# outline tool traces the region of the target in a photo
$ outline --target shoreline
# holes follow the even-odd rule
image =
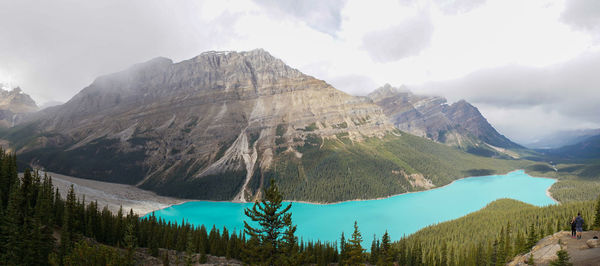
[[[357,199],[347,200],[332,202],[316,202],[297,200],[284,200],[284,202],[293,203],[300,203],[318,205],[332,205],[344,203],[349,202],[366,201],[387,199],[398,196],[403,195],[422,192],[434,190],[443,188],[449,186],[455,182],[463,179],[479,177],[485,177],[483,176],[469,176],[453,180],[453,181],[447,184],[442,186],[424,190],[416,191],[412,191],[386,196],[374,198],[364,199]],[[239,202],[230,200],[230,201],[199,200],[189,200],[181,203],[170,205],[173,206],[180,205],[189,202],[220,202],[239,203],[244,204],[249,203],[251,204],[255,202]],[[531,176],[523,169],[516,169],[503,174],[495,174],[498,175],[507,175],[515,172],[522,171],[526,174],[534,178],[544,178],[556,180],[558,182],[557,178]],[[560,204],[560,202],[553,198],[549,191],[551,186],[546,189],[546,195],[554,201],[555,203]],[[492,175],[485,175],[488,176],[494,176]]]
[[[332,202],[316,202],[297,200],[285,200],[282,202],[295,203],[300,203],[318,205],[332,205],[344,203],[349,202],[366,201],[375,200],[379,200],[391,198],[397,196],[409,194],[414,193],[423,192],[443,188],[450,185],[455,182],[463,179],[475,177],[484,177],[482,176],[470,176],[468,177],[464,177],[454,180],[447,184],[440,187],[435,187],[430,189],[418,191],[413,191],[405,192],[388,196],[374,198],[364,199],[357,199],[347,200]],[[184,202],[183,202],[169,206],[169,207],[174,206],[180,205],[189,202],[225,202],[232,203],[245,204],[249,203],[252,204],[255,202],[239,202],[231,200],[227,201],[202,200],[189,200]],[[518,170],[513,170],[503,175],[511,174],[510,173],[523,170],[524,169],[516,169]]]
[[[343,203],[348,202],[366,201],[375,200],[379,200],[391,198],[397,196],[409,194],[435,190],[436,189],[440,189],[449,186],[455,182],[463,179],[479,177],[485,177],[483,176],[470,176],[468,177],[464,177],[456,179],[451,182],[447,184],[442,186],[424,190],[419,191],[415,191],[405,192],[388,196],[368,199],[357,199],[341,201],[334,202],[328,203],[319,202],[299,201],[283,201],[285,202],[296,203],[300,203],[320,205],[330,205]],[[508,172],[504,174],[496,174],[499,175],[507,175],[514,172],[522,171],[531,177],[536,178],[544,178],[556,180],[557,183],[559,179],[547,177],[542,177],[532,176],[527,173],[524,169],[517,169]],[[546,195],[554,201],[555,203],[559,204],[561,203],[551,196],[550,190],[551,186],[546,189]],[[491,175],[485,175],[488,176],[493,176]]]
[[[59,188],[60,193],[64,195],[70,184],[73,184],[77,194],[81,198],[85,197],[87,201],[97,201],[100,207],[108,206],[111,211],[116,212],[122,205],[125,212],[132,208],[141,218],[156,211],[183,204],[189,202],[218,202],[241,203],[253,204],[254,202],[221,201],[189,199],[164,196],[159,195],[154,192],[138,188],[132,185],[113,183],[58,174],[53,172],[47,172],[53,179],[53,185]],[[454,182],[465,179],[484,176],[470,176],[460,178],[442,186],[424,190],[406,192],[380,197],[364,199],[356,199],[332,202],[316,202],[297,200],[283,201],[291,203],[299,203],[319,205],[331,205],[351,202],[377,200],[381,200],[408,194],[428,191],[443,188],[453,184]],[[521,171],[530,176],[536,178],[546,178],[558,181],[556,178],[531,176],[523,169],[516,169],[500,175],[507,175],[514,172]],[[551,186],[546,189],[546,195],[556,204],[561,204],[550,193]]]
[[[541,177],[533,176],[528,174],[530,176],[534,178],[542,178],[555,180],[556,182],[554,183],[546,189],[545,194],[557,204],[561,204],[561,202],[555,199],[552,195],[550,191],[551,187],[556,183],[560,181],[559,180],[558,178],[546,177]],[[527,172],[526,173],[524,169],[523,171],[527,174]]]

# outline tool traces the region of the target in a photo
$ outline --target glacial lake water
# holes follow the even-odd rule
[[[404,235],[408,235],[430,225],[454,219],[478,210],[497,199],[510,198],[539,206],[543,206],[556,203],[545,192],[556,180],[552,179],[531,177],[521,170],[517,170],[508,174],[466,178],[458,180],[444,187],[421,192],[409,193],[376,200],[350,201],[325,205],[293,202],[291,207],[293,223],[297,225],[297,236],[304,240],[339,241],[342,231],[348,239],[353,230],[353,222],[357,221],[364,240],[363,247],[369,248],[374,234],[380,238],[387,229],[392,240],[398,240]],[[156,216],[172,222],[180,222],[184,219],[194,225],[205,225],[209,231],[214,224],[220,229],[226,226],[229,232],[243,230],[243,222],[246,218],[244,214],[244,208],[251,207],[253,203],[244,203],[193,201],[155,211]]]

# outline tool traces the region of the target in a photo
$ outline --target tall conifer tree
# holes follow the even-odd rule
[[[258,240],[259,246],[259,254],[255,254],[264,264],[271,265],[276,265],[280,260],[282,252],[281,248],[283,241],[284,230],[293,227],[291,220],[291,213],[288,212],[292,205],[291,203],[284,207],[282,203],[283,199],[274,180],[272,179],[269,187],[263,191],[264,198],[259,201],[256,201],[252,208],[246,208],[244,211],[246,216],[259,225],[254,227],[244,220],[245,233]]]

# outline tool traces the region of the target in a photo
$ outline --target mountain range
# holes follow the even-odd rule
[[[528,143],[524,143],[525,146],[532,149],[555,149],[570,145],[576,144],[584,141],[589,138],[600,134],[600,129],[581,129],[579,130],[565,130],[552,133],[536,140]]]
[[[507,149],[519,149],[523,147],[511,141],[496,131],[481,114],[477,108],[463,100],[448,105],[445,98],[437,96],[416,95],[409,91],[406,87],[396,88],[387,84],[368,95],[375,103],[381,107],[394,125],[401,130],[419,136],[460,148],[468,152],[484,156],[492,156],[502,154],[510,155],[516,157],[515,153],[507,152]]]
[[[13,87],[6,85],[0,83],[0,126],[5,128],[14,126],[20,122],[26,114],[32,113],[38,110],[38,107],[33,99],[28,95],[24,93],[20,87]]]
[[[199,199],[248,201],[259,196],[263,186],[271,178],[277,179],[287,199],[327,202],[360,198],[372,198],[431,188],[449,183],[456,178],[507,171],[522,163],[512,150],[522,148],[497,132],[474,107],[465,101],[448,105],[443,98],[417,95],[387,85],[364,97],[352,96],[336,89],[324,81],[302,73],[261,49],[245,52],[206,52],[194,58],[177,63],[165,58],[157,58],[116,73],[99,77],[64,104],[47,108],[28,117],[25,121],[1,134],[26,164],[69,175],[106,181],[132,184],[167,195]]]

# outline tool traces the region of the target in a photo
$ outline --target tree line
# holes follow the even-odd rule
[[[195,263],[196,254],[200,254],[199,262],[205,262],[208,254],[235,259],[251,265],[329,265],[333,263],[340,265],[361,265],[365,263],[380,265],[391,265],[395,263],[402,265],[502,265],[515,255],[526,251],[544,236],[569,227],[568,222],[574,213],[581,211],[587,223],[584,228],[600,228],[600,198],[595,202],[574,202],[540,208],[512,200],[499,200],[476,212],[455,220],[427,227],[394,243],[387,231],[380,239],[374,238],[368,253],[362,245],[363,239],[356,221],[351,235],[341,234],[339,242],[302,241],[295,235],[296,227],[293,223],[291,202],[284,205],[282,193],[273,181],[264,189],[263,198],[245,211],[248,218],[243,231],[231,232],[225,228],[198,226],[192,225],[184,220],[177,224],[157,217],[153,214],[141,219],[134,211],[113,213],[106,207],[100,208],[97,202],[86,202],[84,197],[78,198],[71,186],[64,199],[52,184],[52,178],[39,172],[26,170],[20,179],[17,172],[16,155],[2,152],[0,158],[0,265],[134,265],[136,248],[147,248],[151,256],[161,257],[159,249],[177,250],[186,254],[185,264]]]

